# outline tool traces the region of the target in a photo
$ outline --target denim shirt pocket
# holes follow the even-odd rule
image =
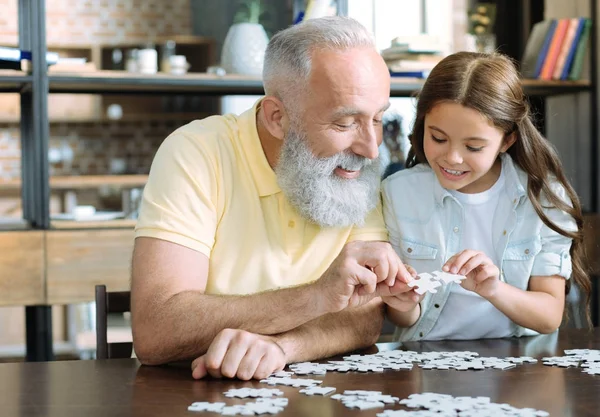
[[[437,246],[412,240],[406,239],[401,239],[399,245],[400,255],[402,259],[425,260],[432,260],[436,259],[437,254],[438,250]]]
[[[527,289],[535,257],[542,249],[541,239],[538,235],[534,237],[511,243],[507,246],[503,256],[502,265],[502,271],[503,279],[508,283],[523,290]]]

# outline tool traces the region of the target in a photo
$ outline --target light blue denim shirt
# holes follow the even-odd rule
[[[459,251],[465,220],[463,207],[449,192],[440,185],[432,169],[427,164],[420,164],[415,167],[398,172],[387,178],[382,185],[384,217],[389,232],[390,242],[405,264],[411,265],[418,273],[439,270],[448,259]],[[494,215],[492,234],[496,258],[500,260],[501,280],[523,290],[527,290],[530,277],[559,275],[569,280],[572,269],[570,253],[571,239],[558,234],[545,225],[535,211],[527,195],[527,174],[517,166],[507,154],[502,154],[502,162],[506,183]],[[450,286],[443,286],[434,294],[427,294],[421,303],[421,316],[418,322],[410,328],[396,330],[395,338],[402,341],[412,341],[424,338],[433,328],[450,294]],[[575,220],[562,210],[545,208],[544,211],[551,221],[563,230],[577,231]],[[532,330],[514,324],[513,336],[538,334]],[[558,183],[553,183],[553,189],[562,200],[569,201],[564,188]],[[547,206],[546,201],[542,201],[542,205]]]

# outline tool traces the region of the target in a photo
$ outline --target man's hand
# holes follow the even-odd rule
[[[469,250],[464,250],[451,257],[442,268],[443,271],[455,274],[465,275],[467,278],[460,283],[464,288],[474,292],[487,299],[494,295],[499,285],[499,269],[485,253],[479,251]]]
[[[397,281],[406,284],[412,279],[410,274],[389,243],[385,242],[368,242],[356,241],[348,243],[327,270],[317,282],[319,292],[326,304],[324,310],[331,312],[337,312],[349,307],[356,307],[366,303],[379,294],[380,288],[385,292],[385,287],[394,286]]]
[[[259,335],[242,330],[230,329],[223,329],[215,338],[206,353],[193,361],[192,366],[192,377],[199,380],[209,374],[216,378],[238,378],[242,380],[262,379],[284,368],[287,362],[285,353],[273,337]]]
[[[400,312],[405,313],[414,309],[421,301],[426,294],[420,295],[415,292],[415,288],[410,287],[405,283],[399,280],[392,286],[378,286],[378,293],[386,305]],[[417,273],[410,265],[405,265],[405,267],[410,274],[412,278],[416,278]]]

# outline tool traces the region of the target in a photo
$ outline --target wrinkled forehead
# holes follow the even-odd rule
[[[362,112],[375,114],[389,102],[390,79],[387,67],[377,52],[371,48],[355,48],[344,51],[320,50],[313,52],[312,68],[305,91],[305,106],[307,111],[313,110],[325,114],[345,108],[357,109]]]

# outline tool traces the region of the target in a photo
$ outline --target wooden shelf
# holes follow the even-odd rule
[[[30,84],[32,80],[31,76],[24,72],[12,70],[0,70],[0,92],[20,92],[26,85]]]
[[[128,94],[132,93],[175,94],[195,94],[202,93],[212,95],[259,95],[264,93],[261,78],[233,75],[220,76],[204,73],[190,73],[178,76],[160,73],[148,75],[118,71],[100,71],[91,73],[71,73],[49,74],[50,93],[55,93]]]
[[[531,79],[523,79],[523,84],[524,90],[527,95],[534,96],[554,96],[558,95],[569,94],[586,91],[590,91],[592,86],[590,80],[566,81],[547,81]]]
[[[70,220],[66,221],[62,220],[52,220],[50,223],[50,228],[57,230],[65,230],[88,229],[120,229],[124,228],[131,229],[135,227],[137,220],[131,219],[119,219],[115,220],[95,221],[80,221]]]
[[[30,224],[26,220],[17,218],[0,217],[0,231],[22,230],[26,230],[30,228]]]
[[[52,190],[72,190],[93,189],[105,186],[116,186],[124,188],[132,188],[143,187],[146,183],[148,179],[148,175],[84,175],[82,176],[56,176],[50,177],[50,186]],[[0,182],[0,190],[19,190],[21,187],[21,180],[12,180]]]
[[[50,125],[63,124],[103,123],[119,123],[138,122],[157,121],[161,122],[178,121],[191,121],[208,117],[214,113],[200,112],[164,112],[162,113],[130,114],[124,116],[119,119],[111,119],[107,117],[89,117],[85,118],[79,117],[68,118],[70,117],[50,118],[49,121]],[[17,117],[5,118],[0,117],[0,124],[18,125],[21,119]]]
[[[49,75],[50,93],[80,93],[103,94],[109,93],[120,94],[136,93],[173,94],[195,94],[202,93],[212,95],[259,95],[264,94],[261,78],[257,77],[234,75],[219,76],[203,73],[191,73],[179,76],[159,73],[151,75],[147,75],[118,71],[99,71],[88,73],[66,73]],[[592,84],[588,81],[556,81],[524,80],[523,83],[526,94],[538,96],[558,95],[590,90]],[[424,79],[392,77],[391,90],[391,97],[410,97],[420,90],[424,83]]]

